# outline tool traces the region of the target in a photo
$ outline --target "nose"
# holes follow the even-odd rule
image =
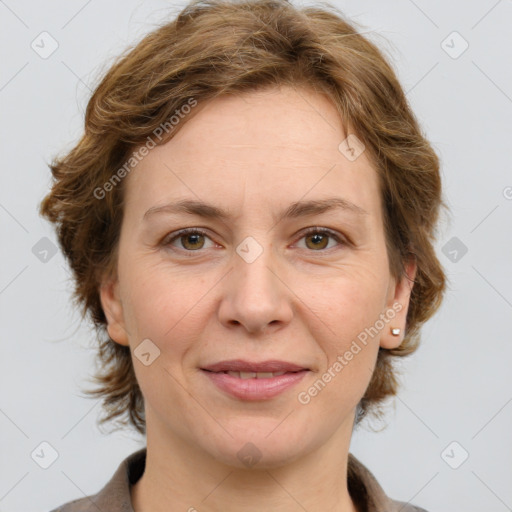
[[[252,262],[247,261],[237,253],[234,257],[233,267],[224,280],[223,294],[218,313],[220,322],[228,328],[239,325],[244,327],[250,334],[268,334],[270,329],[278,330],[290,322],[293,315],[292,301],[293,293],[290,289],[283,270],[277,263],[270,249],[266,247],[262,253]]]

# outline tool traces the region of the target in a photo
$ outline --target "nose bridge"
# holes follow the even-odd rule
[[[282,283],[279,277],[279,263],[270,243],[271,234],[265,237],[261,236],[259,240],[251,236],[246,237],[236,248],[236,253],[233,257],[233,269],[229,276],[230,284],[223,298],[220,314],[223,322],[242,324],[250,331],[262,331],[271,323],[276,321],[287,322],[291,319],[291,308],[286,286]]]
[[[276,278],[270,269],[276,266],[276,257],[273,253],[272,244],[269,242],[271,234],[263,240],[263,236],[258,236],[259,240],[252,236],[246,237],[236,248],[237,257],[235,259],[235,266],[236,278],[243,283],[246,288],[251,287],[262,288],[268,292],[273,286],[273,282]]]

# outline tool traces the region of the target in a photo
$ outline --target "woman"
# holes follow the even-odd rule
[[[99,494],[62,505],[57,511],[280,510],[364,512],[425,509],[390,499],[368,469],[348,452],[353,429],[368,413],[379,414],[382,402],[398,392],[392,361],[417,349],[420,326],[438,310],[446,284],[432,243],[442,200],[438,157],[423,136],[395,75],[377,48],[331,8],[296,8],[285,0],[258,0],[247,2],[210,1],[191,4],[173,21],[152,32],[110,69],[87,104],[84,136],[71,152],[51,165],[55,183],[40,207],[42,214],[57,226],[60,245],[74,271],[75,295],[98,329],[102,370],[97,377],[100,388],[89,393],[103,397],[107,420],[126,418],[147,440],[147,447],[125,459]]]

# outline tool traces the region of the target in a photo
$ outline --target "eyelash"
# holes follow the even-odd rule
[[[317,234],[326,235],[335,240],[342,246],[348,245],[348,242],[344,239],[336,234],[337,233],[326,228],[312,227],[305,230],[299,240],[312,234]],[[207,232],[199,228],[186,228],[174,233],[170,239],[169,236],[165,237],[162,243],[163,246],[169,246],[176,240],[184,236],[191,234],[198,234],[210,238]],[[201,252],[201,249],[195,250],[189,250],[182,248],[173,248],[189,253]],[[320,253],[329,251],[334,248],[329,249],[321,249],[317,251],[311,250],[311,252],[316,252]]]

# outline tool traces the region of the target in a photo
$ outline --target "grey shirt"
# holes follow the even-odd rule
[[[137,482],[144,472],[146,456],[146,447],[133,453],[123,460],[110,480],[98,493],[71,501],[51,511],[52,512],[134,512],[131,501],[130,487]],[[359,512],[428,512],[424,509],[402,502],[391,500],[387,496],[371,472],[350,453],[348,459],[347,483],[349,492]]]

